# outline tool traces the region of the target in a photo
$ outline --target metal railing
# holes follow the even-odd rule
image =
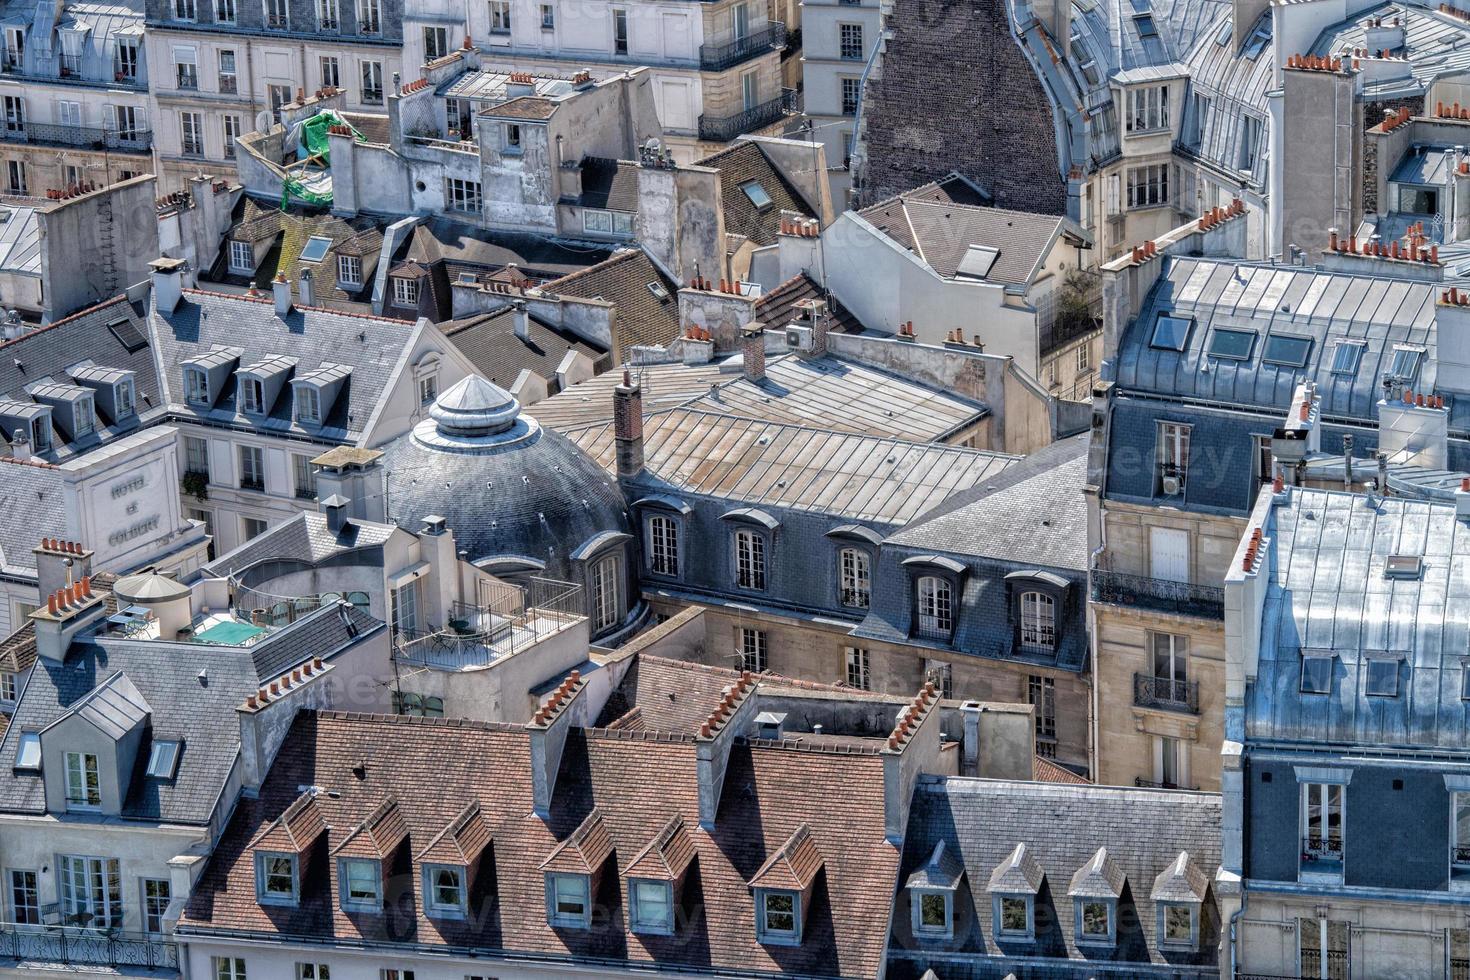
[[[239,579],[232,579],[233,591],[232,606],[240,618],[247,618],[254,625],[264,627],[278,627],[287,625],[316,611],[324,606],[334,606],[343,600],[362,610],[370,610],[371,600],[369,593],[362,591],[328,592],[308,595],[286,596],[268,593],[240,584]]]
[[[0,130],[0,139],[6,142],[92,149],[127,150],[145,152],[151,148],[151,131],[147,129],[117,130],[89,127],[35,123],[9,123]]]
[[[1134,606],[1158,611],[1211,619],[1224,619],[1224,589],[1125,574],[1100,569],[1094,571],[1092,577],[1092,599],[1097,602],[1118,605]]]
[[[1302,843],[1302,865],[1316,864],[1340,865],[1342,860],[1343,848],[1341,840],[1317,838],[1303,838]]]
[[[869,589],[842,589],[840,597],[841,604],[845,607],[851,608],[866,609],[870,607],[871,595]]]
[[[1195,714],[1199,713],[1198,700],[1199,683],[1183,681],[1140,673],[1134,673],[1134,704],[1139,707],[1158,708]]]
[[[783,48],[787,40],[787,29],[785,23],[773,22],[765,28],[721,45],[700,45],[700,68],[710,72],[723,70],[770,51]]]
[[[492,583],[482,589],[481,603],[472,605],[457,603],[451,607],[449,625],[439,630],[395,630],[395,659],[409,665],[455,671],[481,667],[525,649],[585,618],[581,585],[539,577],[531,577],[524,586],[505,582]]]
[[[263,478],[254,478],[240,477],[239,484],[240,489],[264,492],[265,487]],[[189,152],[186,148],[185,153]]]
[[[473,139],[453,140],[438,137],[409,135],[405,137],[405,144],[439,150],[459,153],[478,154],[479,150],[478,144]]]
[[[1135,780],[1135,786],[1141,788],[1153,788],[1175,790],[1198,791],[1199,786],[1185,786],[1180,784],[1164,781],[1155,781],[1147,780],[1138,776]]]
[[[793,89],[783,89],[781,96],[732,116],[720,117],[701,116],[699,120],[699,138],[726,143],[741,135],[771,124],[781,119],[789,112],[799,111],[798,93]]]
[[[0,924],[0,959],[28,963],[102,967],[136,967],[177,972],[180,967],[177,944],[140,933],[102,932],[55,926],[21,926]]]

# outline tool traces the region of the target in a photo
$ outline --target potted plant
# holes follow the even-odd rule
[[[181,487],[184,493],[190,494],[200,501],[206,500],[208,496],[208,478],[205,473],[194,471],[188,471],[183,474],[181,481]]]

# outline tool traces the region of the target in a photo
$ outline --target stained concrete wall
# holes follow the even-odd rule
[[[150,277],[147,263],[158,257],[158,233],[155,178],[145,174],[47,207],[37,212],[41,270],[44,291],[41,313],[47,323],[113,296]]]
[[[1362,163],[1361,109],[1353,96],[1353,76],[1349,73],[1287,69],[1283,73],[1283,117],[1288,138],[1280,140],[1282,193],[1277,205],[1281,211],[1281,245],[1295,244],[1305,249],[1311,262],[1326,248],[1329,228],[1336,228],[1345,234],[1355,227],[1362,214],[1361,192],[1356,178]]]

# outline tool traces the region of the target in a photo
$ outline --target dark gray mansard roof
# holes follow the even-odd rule
[[[70,533],[67,527],[62,471],[53,465],[18,461],[6,456],[0,458],[0,512],[5,516],[0,521],[0,571],[30,577],[36,575],[36,560],[32,551],[44,536]]]
[[[12,769],[20,734],[45,729],[101,684],[122,672],[151,708],[149,737],[182,736],[184,743],[172,781],[143,777],[151,743],[141,745],[122,815],[124,819],[201,824],[210,820],[239,753],[239,731],[236,708],[265,681],[314,656],[327,659],[384,626],[361,611],[342,606],[323,609],[246,647],[89,638],[73,643],[63,664],[38,658],[0,748],[0,812],[44,813],[45,793],[41,775]]]
[[[212,576],[227,577],[268,561],[290,561],[316,565],[353,552],[372,552],[381,561],[382,548],[395,529],[392,525],[353,521],[346,522],[341,533],[330,531],[325,514],[307,512],[276,525],[205,567],[204,574]]]
[[[1158,910],[1152,896],[1160,874],[1173,868],[1183,851],[1206,880],[1213,879],[1220,862],[1222,798],[1217,794],[960,778],[920,777],[910,814],[898,881],[905,882],[929,860],[939,842],[963,863],[964,873],[956,892],[953,940],[914,940],[910,924],[910,895],[901,887],[894,905],[888,976],[913,980],[931,965],[942,978],[1000,977],[1013,968],[995,961],[1007,957],[1045,957],[1056,961],[1024,976],[1092,977],[1111,967],[1110,976],[1127,974],[1127,963],[1165,965],[1189,974],[1192,968],[1215,966],[1220,924],[1214,896],[1206,890],[1202,909],[1199,952],[1162,953],[1159,949]],[[1116,949],[1083,949],[1075,942],[1074,878],[1105,846],[1109,876],[1123,875]],[[1035,902],[1036,942],[997,942],[992,914],[991,878],[1021,844],[1043,876]],[[1185,876],[1197,887],[1202,881],[1198,873]]]
[[[1465,655],[1470,647],[1470,525],[1455,518],[1455,507],[1395,497],[1384,499],[1333,491],[1293,491],[1285,503],[1273,508],[1264,534],[1275,542],[1264,612],[1258,673],[1246,705],[1247,736],[1256,739],[1422,747],[1464,751],[1470,743],[1470,713],[1461,697]],[[1305,694],[1300,691],[1303,651],[1320,651],[1333,657],[1330,694]],[[1376,657],[1399,661],[1396,696],[1369,696],[1366,692],[1367,663]],[[1390,579],[1384,573],[1385,558],[1391,555],[1422,556],[1422,579]]]

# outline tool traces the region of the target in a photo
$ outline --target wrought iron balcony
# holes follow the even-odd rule
[[[1133,606],[1158,611],[1209,619],[1224,619],[1224,589],[1124,574],[1105,570],[1095,570],[1092,577],[1092,599],[1096,602],[1124,606]]]
[[[104,149],[131,152],[148,152],[151,147],[151,131],[145,128],[122,130],[28,122],[19,123],[7,122],[0,130],[0,140],[6,142],[100,150]]]
[[[843,606],[852,608],[867,609],[870,605],[870,592],[866,589],[841,589],[840,600]]]
[[[176,976],[180,967],[177,944],[138,933],[100,932],[76,928],[3,924],[0,928],[0,961],[81,967],[138,967]]]
[[[789,113],[799,111],[796,90],[784,89],[781,96],[732,116],[722,117],[701,116],[699,122],[699,137],[706,140],[728,142],[743,134],[765,127],[779,120]]]
[[[1185,786],[1175,783],[1164,781],[1160,782],[1147,780],[1139,777],[1135,779],[1135,786],[1142,788],[1153,788],[1175,790],[1198,791],[1199,787],[1195,786]]]
[[[1198,714],[1198,682],[1187,682],[1140,673],[1134,673],[1134,704],[1140,707],[1157,708],[1194,714]]]
[[[787,40],[787,29],[784,23],[774,22],[765,28],[722,45],[700,45],[700,68],[707,71],[721,71],[773,50],[784,48]]]

